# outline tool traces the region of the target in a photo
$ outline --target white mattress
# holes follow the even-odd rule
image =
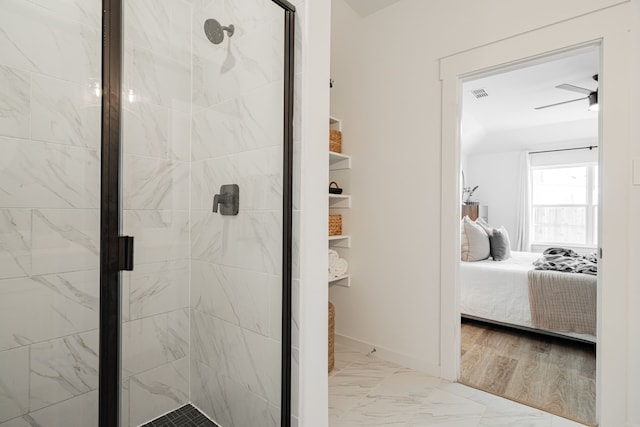
[[[489,320],[532,328],[528,292],[527,272],[533,268],[532,263],[542,255],[540,253],[518,252],[512,251],[512,258],[502,261],[494,261],[490,259],[477,262],[461,262],[460,272],[461,276],[461,313]],[[591,335],[572,333],[553,332],[595,342],[595,337]]]

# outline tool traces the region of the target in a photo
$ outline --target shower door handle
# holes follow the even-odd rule
[[[212,212],[217,213],[219,209],[221,215],[237,215],[239,211],[239,186],[236,184],[229,184],[220,186],[220,193],[215,195],[214,194]]]
[[[134,236],[118,236],[118,267],[119,271],[133,271],[134,267]]]

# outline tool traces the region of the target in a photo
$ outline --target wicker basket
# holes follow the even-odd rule
[[[329,236],[341,235],[342,233],[342,216],[339,214],[331,214],[330,213],[328,222]]]
[[[328,372],[331,373],[334,368],[335,364],[335,355],[334,351],[335,345],[335,308],[333,304],[329,301],[328,308]]]
[[[342,135],[340,131],[332,129],[330,129],[330,133],[329,150],[336,153],[341,153],[342,139]]]

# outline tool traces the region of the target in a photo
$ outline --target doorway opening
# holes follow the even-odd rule
[[[600,52],[599,45],[590,45],[490,72],[476,73],[462,81],[460,132],[460,196],[461,212],[460,295],[461,331],[459,377],[464,384],[589,425],[596,425],[596,340],[598,280],[598,221],[600,209],[598,83]]]

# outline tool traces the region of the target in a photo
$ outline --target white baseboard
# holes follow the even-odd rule
[[[335,338],[336,342],[353,348],[363,353],[369,353],[375,348],[374,356],[381,359],[428,374],[435,377],[441,377],[441,370],[440,366],[403,354],[390,350],[380,346],[362,341],[342,335],[336,333]]]

